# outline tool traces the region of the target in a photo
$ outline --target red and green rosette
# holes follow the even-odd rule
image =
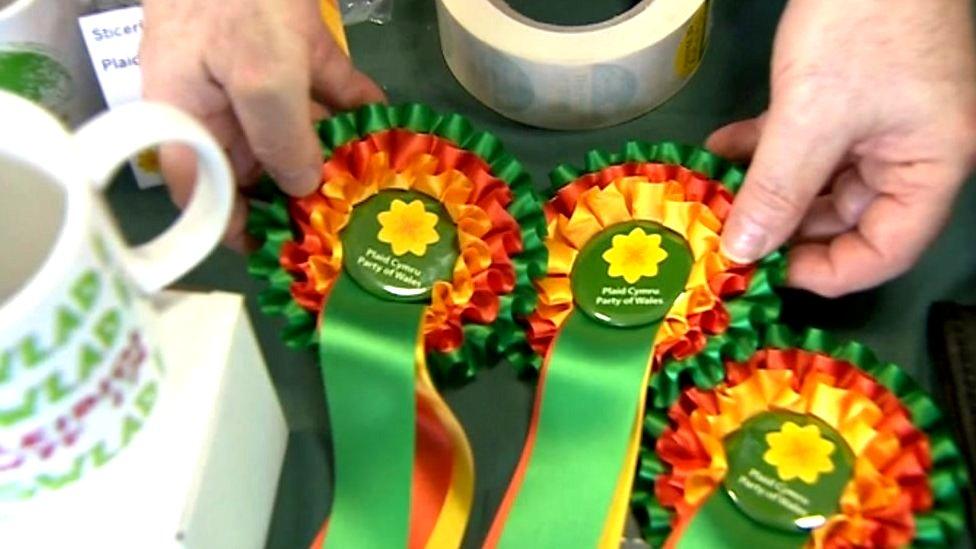
[[[396,106],[373,105],[320,122],[318,129],[326,159],[318,192],[295,200],[276,193],[269,201],[253,203],[249,229],[265,243],[251,258],[249,270],[270,283],[259,299],[263,312],[285,315],[284,339],[293,347],[317,347],[325,386],[334,452],[334,492],[330,516],[314,547],[454,547],[460,545],[470,511],[474,475],[471,450],[461,426],[439,394],[435,383],[459,383],[471,379],[479,368],[503,357],[516,364],[538,360],[528,344],[524,321],[535,309],[536,297],[532,281],[546,270],[545,219],[528,175],[492,134],[476,132],[462,116],[439,114],[420,104]]]
[[[751,546],[767,548],[949,546],[965,528],[961,487],[967,483],[966,467],[935,402],[897,365],[880,361],[866,346],[856,343],[839,343],[818,329],[796,333],[776,324],[766,330],[761,348],[744,360],[729,360],[724,378],[712,387],[691,387],[648,413],[633,506],[648,541],[657,546],[680,548]]]
[[[621,539],[639,454],[646,399],[670,400],[687,380],[708,387],[723,379],[726,358],[746,359],[758,346],[757,326],[777,319],[780,303],[772,287],[783,278],[784,260],[778,252],[753,265],[734,264],[719,253],[720,234],[744,172],[702,149],[667,143],[629,142],[620,153],[589,152],[584,170],[562,165],[552,172],[552,197],[546,204],[548,262],[545,276],[534,282],[540,298],[537,308],[529,317],[529,342],[542,359],[533,413],[522,456],[488,537],[487,546],[617,547]]]

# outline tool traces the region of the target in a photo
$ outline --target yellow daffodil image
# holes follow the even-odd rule
[[[394,254],[400,256],[409,253],[422,257],[426,252],[428,245],[438,242],[439,236],[435,229],[439,219],[437,215],[426,211],[423,202],[415,200],[408,204],[398,199],[392,202],[389,210],[378,214],[377,218],[381,226],[377,238],[382,242],[390,244]]]
[[[627,283],[631,284],[635,283],[643,277],[657,277],[659,264],[669,256],[661,245],[662,239],[661,235],[655,234],[648,235],[639,227],[634,229],[627,235],[620,234],[613,237],[611,248],[604,252],[602,257],[609,265],[608,273],[609,277],[623,277]]]
[[[765,462],[776,467],[779,478],[785,481],[797,478],[808,484],[815,484],[820,474],[834,471],[834,465],[830,457],[835,448],[835,444],[821,437],[819,428],[812,424],[801,427],[792,422],[785,422],[780,431],[766,434],[766,441],[769,447],[763,456]]]
[[[138,154],[136,162],[139,168],[148,173],[160,173],[160,162],[157,150],[154,148],[146,149]]]

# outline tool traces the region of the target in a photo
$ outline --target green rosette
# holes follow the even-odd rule
[[[499,297],[500,305],[496,320],[490,324],[465,323],[463,345],[450,352],[427,351],[428,365],[435,380],[440,385],[457,386],[472,380],[478,369],[493,365],[502,357],[521,370],[541,362],[526,341],[524,320],[536,309],[536,296],[532,281],[545,273],[547,257],[545,245],[546,226],[538,194],[522,164],[504,148],[500,140],[489,132],[476,131],[466,117],[456,114],[440,114],[423,104],[410,103],[394,106],[371,104],[320,122],[316,126],[325,160],[329,159],[337,148],[376,133],[397,129],[437,136],[475,154],[491,167],[491,172],[510,187],[513,198],[506,211],[519,223],[523,251],[512,258],[516,278],[515,290]],[[259,307],[264,314],[284,316],[282,339],[291,349],[314,348],[318,345],[315,314],[301,307],[292,297],[291,289],[295,279],[280,263],[282,245],[297,237],[288,209],[288,197],[274,188],[269,179],[260,187],[264,190],[252,201],[247,230],[263,244],[249,259],[248,270],[253,276],[267,281],[268,285],[259,295]]]
[[[909,415],[914,426],[927,437],[932,461],[927,476],[932,498],[931,505],[927,510],[913,514],[914,533],[910,546],[941,547],[953,546],[965,530],[965,511],[961,487],[969,482],[967,469],[963,458],[951,435],[951,429],[935,401],[905,371],[895,364],[880,360],[870,348],[858,342],[838,340],[825,331],[811,328],[795,331],[781,324],[770,324],[759,331],[758,349],[802,350],[852,365],[869,376],[893,395]],[[639,466],[632,496],[631,506],[646,541],[653,546],[663,546],[668,539],[677,518],[674,510],[663,506],[654,487],[662,477],[669,474],[669,465],[660,458],[656,445],[670,424],[667,414],[672,402],[656,403],[646,414]],[[753,539],[760,543],[769,532],[757,531]],[[719,535],[745,535],[749,533],[723,534],[705,531],[704,538]],[[797,542],[786,537],[786,547]],[[728,358],[733,362],[743,362],[738,358]]]
[[[782,304],[775,288],[785,283],[787,266],[785,253],[780,250],[766,256],[757,262],[748,286],[744,292],[723,302],[731,318],[728,328],[720,334],[709,336],[704,349],[684,360],[668,360],[651,379],[651,399],[656,407],[665,407],[674,402],[684,385],[689,381],[702,388],[711,388],[724,377],[724,363],[725,359],[744,360],[756,350],[759,340],[758,329],[779,319]],[[592,150],[586,153],[583,168],[565,164],[559,165],[550,172],[550,187],[547,194],[552,197],[562,188],[588,174],[592,174],[614,166],[637,163],[656,163],[685,167],[719,183],[733,195],[738,192],[745,179],[745,171],[740,167],[702,148],[674,142],[651,143],[634,140],[626,142],[619,152]]]
[[[722,379],[724,358],[750,355],[758,345],[757,328],[779,316],[780,301],[773,288],[785,278],[785,258],[779,251],[750,266],[732,265],[720,258],[715,246],[734,194],[745,179],[743,171],[703,149],[667,142],[654,144],[631,140],[618,152],[589,151],[583,169],[564,164],[553,169],[546,211],[551,232],[549,273],[537,285],[544,308],[530,318],[530,343],[545,360],[543,367],[523,370],[522,375],[539,375],[536,404],[522,459],[489,536],[489,546],[518,546],[530,539],[544,546],[608,544],[619,534],[627,508],[630,464],[635,462],[645,394],[656,402],[674,400],[686,379],[707,387]],[[634,253],[661,266],[645,265],[627,275],[624,265]],[[689,322],[686,334],[672,331],[681,318]],[[622,289],[629,296],[656,296],[651,298],[616,299]],[[571,460],[565,457],[570,446],[576,446]],[[659,348],[654,343],[659,335],[666,343]],[[704,310],[698,304],[704,299],[711,300]],[[582,448],[574,439],[587,441]]]
[[[263,312],[285,316],[284,341],[290,346],[318,351],[331,419],[335,481],[331,514],[319,537],[324,547],[388,547],[412,544],[453,546],[461,542],[470,511],[474,481],[473,456],[462,427],[434,387],[466,382],[502,357],[514,363],[535,360],[525,335],[525,319],[537,306],[532,281],[546,270],[545,219],[528,175],[492,134],[475,131],[463,116],[437,113],[424,105],[412,104],[391,107],[376,104],[328,119],[317,126],[325,159],[321,189],[303,198],[289,198],[272,189],[265,199],[253,201],[248,230],[263,242],[248,264],[251,274],[269,281],[258,301]]]

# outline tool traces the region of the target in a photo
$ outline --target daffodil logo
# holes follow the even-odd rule
[[[604,252],[602,257],[609,265],[608,273],[609,277],[622,277],[629,284],[635,283],[643,277],[657,277],[659,264],[667,258],[669,254],[661,247],[662,237],[658,234],[647,235],[644,230],[638,227],[633,229],[628,235],[620,234],[613,237],[611,248]]]
[[[835,468],[830,456],[834,451],[835,443],[821,437],[819,428],[812,424],[801,427],[792,422],[785,422],[780,431],[766,434],[766,441],[769,447],[763,456],[765,462],[777,468],[777,473],[782,480],[787,481],[797,478],[808,484],[816,483],[820,474],[832,472]]]
[[[160,173],[160,161],[157,150],[154,148],[146,149],[138,154],[136,163],[140,169],[148,173],[156,174]]]
[[[396,256],[401,256],[409,252],[419,257],[425,254],[429,245],[439,241],[439,236],[435,228],[439,218],[436,214],[426,211],[423,202],[415,200],[408,204],[398,199],[392,202],[389,210],[378,214],[377,218],[381,228],[377,236],[379,241],[390,244],[393,252]]]

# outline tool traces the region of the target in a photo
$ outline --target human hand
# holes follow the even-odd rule
[[[719,154],[739,160],[753,158],[744,184],[737,197],[722,237],[725,255],[740,262],[752,261],[775,249],[797,231],[790,254],[788,284],[831,297],[875,286],[906,271],[935,238],[950,215],[954,199],[976,160],[976,61],[970,0],[790,0],[777,30],[772,66],[770,110],[755,119],[734,123],[713,133],[707,146]]]
[[[321,150],[311,122],[329,115],[330,109],[349,109],[364,103],[385,100],[382,91],[365,75],[356,70],[324,25],[317,0],[236,0],[228,3],[203,0],[145,0],[144,33],[140,54],[145,98],[173,104],[197,117],[215,136],[227,152],[239,185],[243,188],[255,181],[264,167],[287,193],[300,196],[313,191],[320,177],[322,161]],[[174,201],[181,206],[189,201],[195,176],[195,158],[190,150],[172,144],[161,149],[161,164]],[[242,194],[238,195],[225,239],[230,246],[244,250],[247,240],[245,229],[247,206]]]

